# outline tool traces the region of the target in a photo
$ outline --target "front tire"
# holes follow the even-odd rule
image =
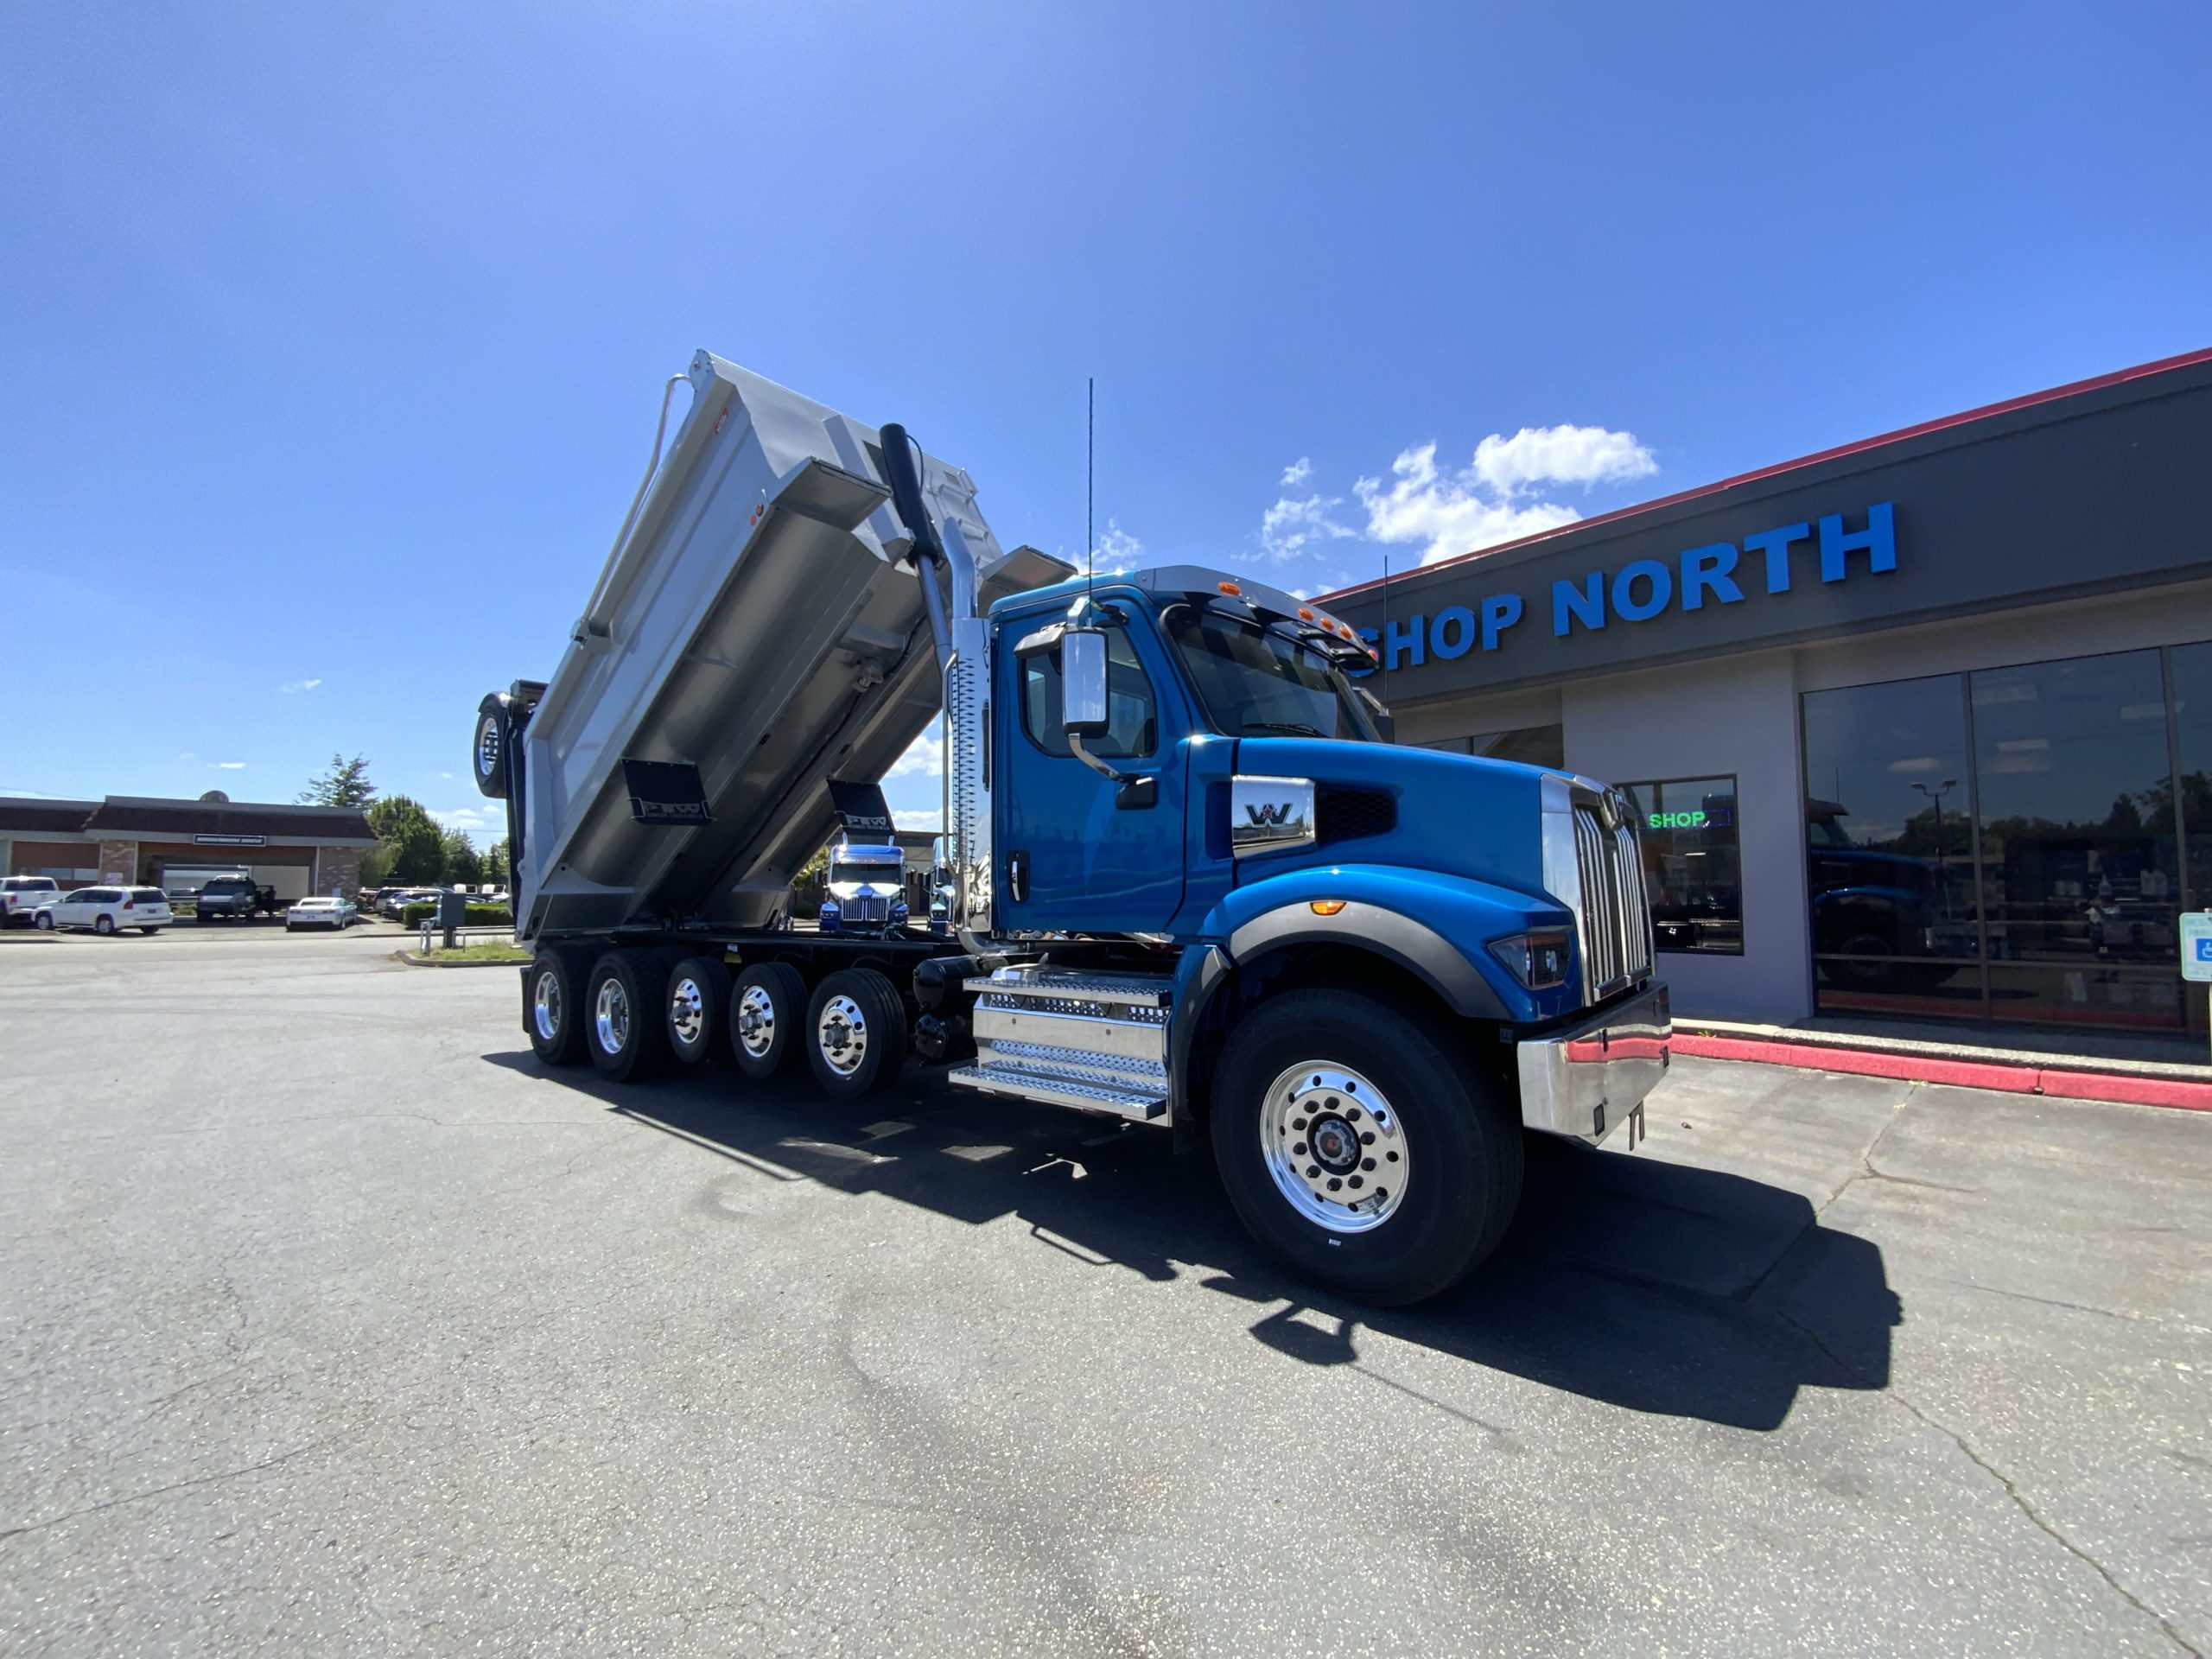
[[[729,1005],[730,977],[727,966],[718,958],[695,955],[680,960],[671,972],[664,1007],[670,1053],[681,1064],[692,1067],[707,1062],[725,1046],[724,1035]]]
[[[98,935],[103,937],[111,937],[117,932],[116,923],[111,917],[104,914],[95,918],[92,931]]]
[[[855,1099],[885,1090],[897,1080],[906,1051],[905,1007],[889,978],[872,969],[842,969],[827,976],[817,988],[808,1007],[804,1033],[809,1062],[817,1084],[834,1098]]]
[[[608,950],[599,958],[589,976],[582,1016],[586,1052],[601,1075],[613,1082],[640,1081],[658,1072],[668,1057],[667,1025],[661,1013],[667,995],[670,964],[665,957],[650,950],[623,948]]]
[[[157,925],[154,926],[143,926],[139,929],[143,935],[149,938],[157,934],[161,930]]]
[[[55,923],[50,912],[41,912],[35,916],[34,925],[38,931],[54,931]]]
[[[1262,1004],[1237,1022],[1222,1056],[1212,1097],[1211,1130],[1217,1166],[1232,1205],[1253,1236],[1299,1274],[1365,1301],[1395,1306],[1433,1297],[1454,1285],[1495,1248],[1518,1204],[1523,1169],[1521,1129],[1498,1090],[1456,1046],[1390,1007],[1354,993],[1313,989],[1291,992]]]

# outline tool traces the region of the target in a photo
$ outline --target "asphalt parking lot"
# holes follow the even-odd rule
[[[67,941],[1,954],[0,1648],[12,1654],[406,1652],[733,1653],[2199,1653],[2212,1646],[2211,1117],[1686,1060],[1652,1107],[1643,1148],[1538,1158],[1529,1212],[1483,1278],[1437,1306],[1381,1314],[1304,1291],[1247,1243],[1202,1162],[1173,1157],[1164,1135],[948,1093],[923,1078],[857,1108],[715,1073],[620,1090],[535,1067],[519,1028],[513,970],[406,969],[385,938],[200,937]]]

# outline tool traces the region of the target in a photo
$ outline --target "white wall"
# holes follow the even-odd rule
[[[1789,653],[1775,652],[1587,681],[1562,689],[1565,760],[1571,769],[1611,783],[1735,776],[1744,908],[1744,954],[1669,953],[1659,959],[1679,1014],[1778,1021],[1795,1020],[1810,1011],[1812,998],[1803,815],[1796,698]]]

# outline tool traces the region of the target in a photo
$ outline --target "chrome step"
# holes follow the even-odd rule
[[[1166,1116],[1166,1103],[1164,1087],[1156,1094],[1127,1087],[1092,1082],[1052,1069],[1034,1069],[1003,1058],[991,1062],[957,1067],[947,1075],[952,1084],[994,1094],[1097,1112],[1104,1112],[1140,1122],[1155,1121]]]
[[[981,999],[1068,1003],[1067,1013],[1099,1014],[1118,1007],[1158,1009],[1163,1020],[1172,996],[1172,981],[1166,976],[1038,966],[1005,967],[989,975],[969,978],[964,984]]]

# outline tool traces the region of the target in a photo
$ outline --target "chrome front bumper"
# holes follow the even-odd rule
[[[1516,1047],[1522,1122],[1529,1128],[1567,1135],[1596,1145],[1623,1122],[1639,1116],[1642,1102],[1666,1075],[1670,1058],[1671,1019],[1668,988],[1659,982],[1637,996],[1604,1010],[1582,1023],[1542,1038],[1521,1040]]]

